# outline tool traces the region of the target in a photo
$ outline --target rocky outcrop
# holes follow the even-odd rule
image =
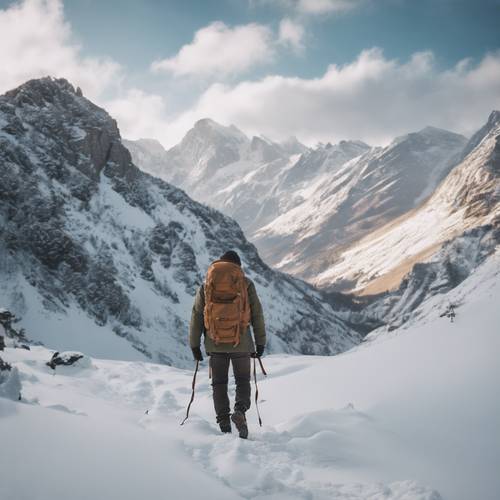
[[[86,359],[83,353],[75,352],[55,352],[52,356],[50,360],[45,364],[54,370],[55,370],[57,366],[71,366],[77,364],[82,365],[82,359]],[[83,363],[88,365],[89,360],[87,360],[87,363]]]

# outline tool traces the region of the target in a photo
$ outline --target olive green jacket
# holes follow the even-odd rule
[[[257,294],[254,283],[246,277],[251,315],[251,322],[256,344],[265,346],[266,342],[266,335],[264,319],[262,307]],[[203,284],[198,289],[196,294],[192,312],[190,325],[189,340],[191,348],[200,347],[201,341],[201,337],[204,332],[204,315],[205,297]],[[207,353],[218,352],[246,352],[251,353],[255,352],[255,346],[249,327],[241,336],[240,342],[236,347],[231,344],[217,344],[207,335],[205,335],[204,344]]]

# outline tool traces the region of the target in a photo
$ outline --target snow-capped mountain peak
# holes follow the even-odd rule
[[[192,177],[197,183],[213,176],[214,172],[225,166],[240,160],[249,147],[251,141],[246,135],[233,125],[228,127],[221,125],[210,119],[205,118],[196,122],[193,128],[188,131],[182,141],[167,152],[167,160],[168,166],[165,178],[178,185],[182,185],[182,179],[186,180]]]
[[[163,146],[158,140],[149,138],[142,138],[135,141],[134,142],[146,149],[147,149],[149,153],[155,156],[160,156],[164,155],[166,151]]]
[[[256,164],[263,163],[268,163],[283,157],[283,152],[279,146],[263,137],[253,136],[250,143],[247,157],[253,160]]]
[[[229,138],[230,137],[246,142],[248,139],[245,134],[234,125],[224,126],[209,118],[203,118],[196,122],[191,130],[187,132],[186,137],[195,134],[202,136],[209,136],[209,135]]]
[[[201,145],[212,146],[217,147],[233,143],[236,145],[248,144],[249,140],[246,135],[233,125],[227,126],[222,125],[208,118],[198,120],[194,125],[193,128],[188,131],[180,144],[181,149],[189,149],[195,141]]]
[[[290,155],[293,155],[305,153],[309,149],[305,145],[300,142],[295,136],[291,136],[279,143],[279,144],[284,151]]]
[[[484,126],[479,129],[470,139],[462,154],[462,160],[476,147],[480,144],[482,140],[490,134],[494,129],[498,128],[500,121],[500,111],[494,110],[490,113],[487,121]]]

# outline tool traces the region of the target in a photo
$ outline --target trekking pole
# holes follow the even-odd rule
[[[261,428],[262,426],[262,421],[259,410],[258,405],[258,394],[259,394],[257,381],[256,368],[256,357],[254,357],[253,360],[254,377],[255,389],[255,404],[258,417],[259,425]],[[262,371],[265,376],[267,376],[267,374],[264,368],[261,360],[259,356],[259,363],[261,367]]]
[[[196,363],[195,370],[193,377],[192,384],[192,393],[190,401],[187,408],[186,415],[184,419],[181,423],[181,427],[187,420],[189,416],[190,408],[194,400],[195,390],[196,378],[199,366],[199,362],[197,359]]]
[[[264,367],[262,362],[261,357],[258,357],[258,359],[262,372],[264,376],[267,376],[267,373]]]

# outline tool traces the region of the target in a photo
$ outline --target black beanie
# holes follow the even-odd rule
[[[241,266],[241,261],[239,255],[234,251],[231,250],[226,252],[220,257],[220,260],[228,262],[231,262],[240,266]]]

